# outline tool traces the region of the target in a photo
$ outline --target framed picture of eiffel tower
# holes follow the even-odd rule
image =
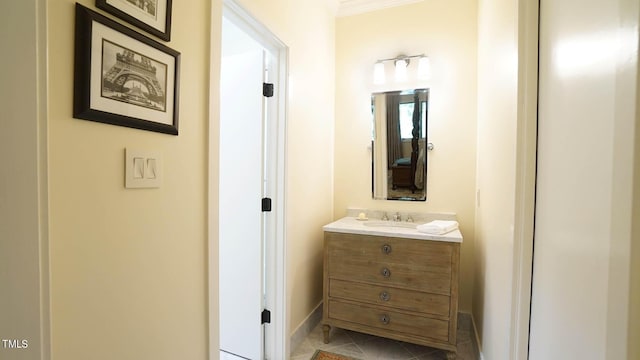
[[[81,119],[176,135],[178,134],[178,101],[180,53],[95,12],[76,3],[75,65],[74,84],[74,117]]]

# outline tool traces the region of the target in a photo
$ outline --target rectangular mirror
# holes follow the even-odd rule
[[[373,121],[372,160],[372,187],[374,199],[418,201],[426,201],[427,149],[427,129],[429,89],[413,89],[409,90],[377,93],[372,93],[371,102]]]

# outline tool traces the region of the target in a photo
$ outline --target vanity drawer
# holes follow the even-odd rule
[[[444,342],[449,341],[449,322],[445,320],[440,320],[422,316],[411,315],[398,312],[390,309],[370,307],[365,305],[359,305],[331,300],[329,302],[329,318],[386,330],[391,332],[418,336]]]
[[[430,272],[428,266],[424,265],[422,266],[398,263],[390,263],[376,262],[372,260],[367,260],[358,257],[354,258],[335,258],[329,257],[328,262],[328,273],[329,279],[339,279],[360,282],[367,282],[382,286],[392,286],[444,295],[449,295],[451,288],[451,275],[446,273]]]
[[[396,263],[414,266],[420,266],[421,270],[439,273],[450,274],[453,249],[449,243],[378,236],[365,236],[354,234],[334,233],[326,232],[326,238],[328,245],[328,256],[338,262],[344,259],[363,260],[373,262]]]
[[[450,300],[449,296],[433,294],[422,292],[390,287],[378,286],[335,279],[331,279],[329,285],[329,296],[333,298],[338,298],[363,302],[365,303],[381,305],[410,311],[436,315],[449,318]]]

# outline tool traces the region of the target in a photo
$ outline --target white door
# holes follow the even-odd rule
[[[606,0],[541,0],[540,17],[538,152],[534,255],[529,356],[530,360],[579,359],[624,359],[625,335],[625,315],[629,293],[619,289],[628,286],[628,252],[616,233],[630,226],[627,212],[621,210],[620,204],[631,198],[628,170],[629,141],[623,129],[633,122],[635,110],[635,86],[637,62],[638,1]]]
[[[239,358],[259,360],[264,358],[264,336],[261,314],[265,306],[265,244],[267,240],[268,214],[262,211],[262,199],[265,195],[265,188],[267,172],[265,166],[267,157],[264,140],[265,116],[265,101],[263,95],[263,83],[265,71],[265,51],[260,45],[225,18],[223,22],[223,32],[220,99],[220,150],[219,239],[220,269],[219,273],[220,323],[220,349],[224,353],[223,358]]]

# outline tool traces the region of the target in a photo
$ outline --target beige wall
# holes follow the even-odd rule
[[[51,237],[51,284],[53,355],[54,359],[204,359],[207,355],[207,206],[207,141],[208,113],[210,6],[206,0],[189,1],[189,7],[173,3],[172,40],[167,45],[181,52],[180,91],[180,136],[174,136],[81,120],[72,118],[74,19],[74,1],[70,0],[49,1],[49,89]],[[159,189],[124,189],[124,149],[128,148],[159,151],[164,159],[163,184]],[[94,1],[83,0],[85,7],[94,8]]]
[[[72,1],[58,0],[50,3],[49,22],[51,83],[49,120],[51,127],[52,286],[54,356],[66,359],[205,358],[207,351],[207,195],[208,134],[217,137],[216,96],[209,97],[210,25],[213,29],[212,50],[219,49],[221,2],[193,1],[187,6],[174,6],[172,40],[168,45],[182,53],[180,100],[180,135],[176,137],[73,119],[71,115],[73,67],[73,37],[74,9]],[[287,132],[287,227],[289,322],[291,330],[298,326],[321,300],[321,226],[332,219],[332,181],[334,29],[333,17],[324,2],[312,0],[278,4],[248,0],[241,3],[280,38],[289,48],[290,75]],[[164,185],[156,190],[124,190],[123,185],[124,147],[161,151],[164,157]],[[212,346],[217,347],[217,310],[211,308]],[[216,53],[212,51],[213,70],[220,68]],[[214,260],[210,266],[217,267],[217,250],[209,249]],[[212,127],[208,128],[209,102],[212,106]],[[209,232],[216,234],[216,221],[211,219]],[[214,72],[212,88],[216,90],[219,77]],[[93,9],[93,1],[85,0],[83,4]],[[209,194],[213,204],[217,204],[217,195]],[[212,146],[212,158],[217,156],[217,146]],[[313,17],[297,16],[312,11]],[[209,289],[212,297],[218,289]]]
[[[358,15],[338,18],[336,28],[336,113],[334,214],[336,218],[344,216],[348,206],[398,211],[457,212],[464,238],[462,249],[460,309],[468,313],[471,309],[471,293],[473,286],[474,226],[476,139],[476,0],[435,0]],[[373,65],[377,59],[394,57],[401,53],[410,55],[424,53],[430,57],[433,75],[430,81],[411,85],[430,87],[429,125],[429,140],[435,144],[435,150],[428,155],[427,202],[379,201],[371,198],[371,133],[370,94],[374,91],[385,91],[384,87],[372,86]],[[389,83],[388,87],[402,86]]]
[[[334,66],[335,43],[334,38],[334,18],[325,1],[310,0],[294,1],[279,0],[275,1],[245,0],[239,2],[289,47],[289,75],[286,162],[286,209],[287,283],[289,314],[289,332],[293,332],[322,300],[322,232],[321,227],[332,220],[333,202],[333,172]],[[313,16],[301,16],[301,14],[313,14]]]
[[[478,29],[478,143],[477,185],[479,196],[476,212],[476,261],[474,266],[475,284],[473,295],[473,314],[485,359],[508,359],[508,348],[511,302],[513,253],[513,235],[515,200],[517,93],[517,82],[517,10],[515,2],[504,0],[480,0],[479,4]]]

